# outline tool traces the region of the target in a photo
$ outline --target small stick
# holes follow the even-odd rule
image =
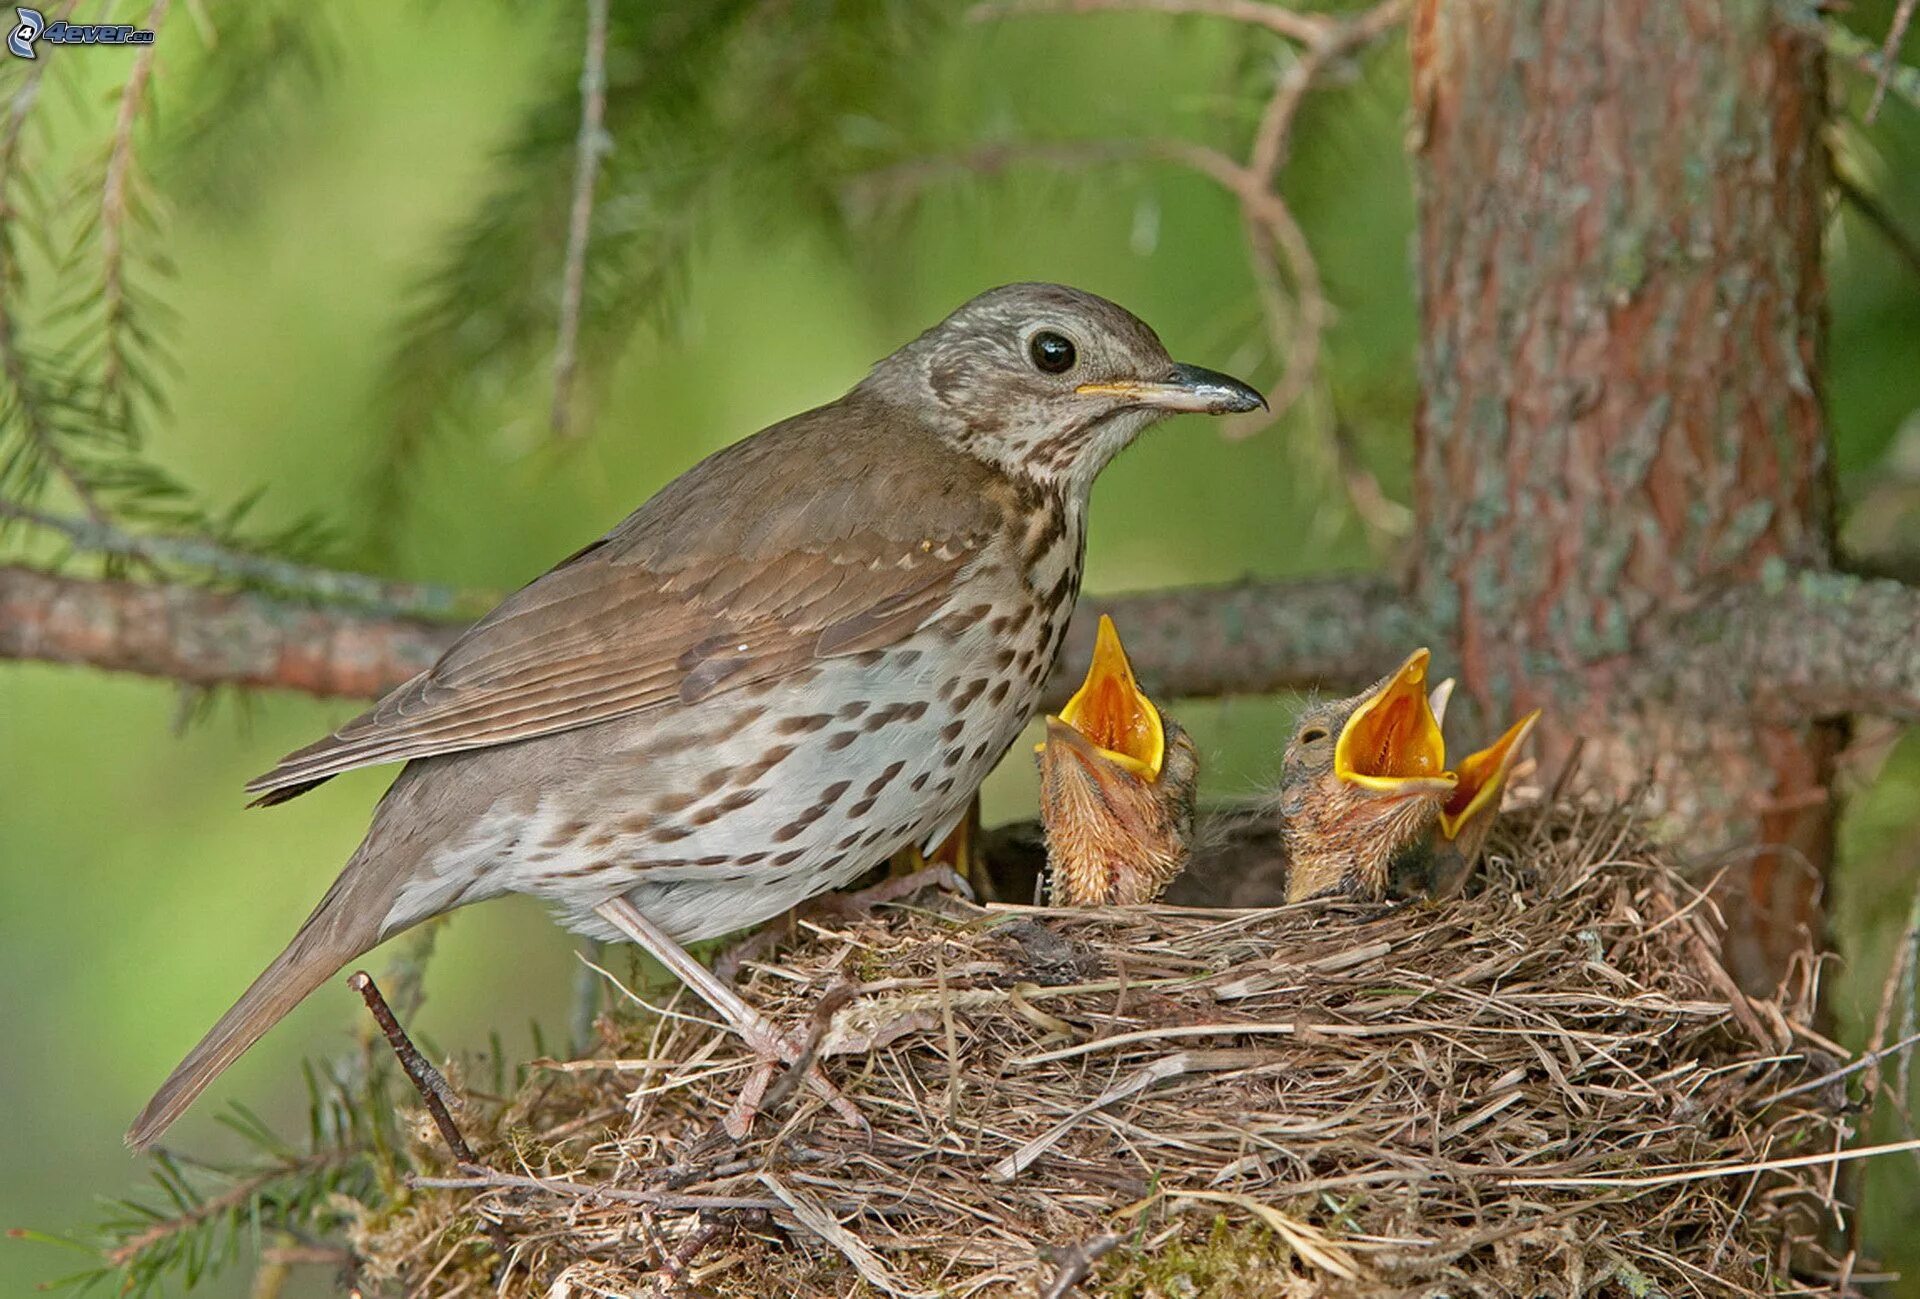
[[[363,969],[348,977],[348,986],[358,992],[382,1030],[402,1068],[422,1100],[459,1168],[483,1168],[455,1122],[447,1104],[455,1095],[443,1075],[420,1053],[390,1008],[372,977]],[[510,1266],[511,1243],[502,1224],[482,1216],[482,1223],[505,1268]]]
[[[1123,1241],[1124,1236],[1109,1233],[1067,1247],[1043,1251],[1043,1258],[1054,1263],[1057,1270],[1051,1281],[1040,1293],[1040,1299],[1062,1299],[1091,1274],[1095,1264]]]

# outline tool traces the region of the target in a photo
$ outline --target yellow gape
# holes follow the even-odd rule
[[[1159,711],[1139,689],[1114,624],[1110,618],[1102,614],[1090,666],[1083,683],[1057,716],[1088,739],[1112,762],[1150,782],[1159,779],[1165,755],[1165,737]]]
[[[1395,789],[1403,780],[1440,777],[1446,769],[1444,745],[1440,725],[1432,710],[1425,684],[1430,653],[1423,648],[1410,655],[1382,690],[1356,708],[1342,728],[1335,748],[1334,769],[1337,778],[1359,787],[1383,792]]]

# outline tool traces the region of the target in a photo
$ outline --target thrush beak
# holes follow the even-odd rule
[[[1461,760],[1457,765],[1458,785],[1442,809],[1438,828],[1447,840],[1455,840],[1464,828],[1481,815],[1498,809],[1504,787],[1520,748],[1540,716],[1540,709],[1535,709],[1513,725],[1492,745]]]
[[[1449,676],[1434,686],[1429,695],[1429,705],[1437,724],[1443,728],[1448,704],[1456,686],[1456,679]]]
[[[1366,791],[1396,797],[1453,793],[1457,777],[1445,769],[1444,741],[1427,693],[1426,673],[1430,655],[1426,648],[1415,651],[1393,675],[1355,709],[1343,727],[1335,746],[1334,767],[1336,777]]]
[[[1176,364],[1168,378],[1162,381],[1123,380],[1082,384],[1075,391],[1082,395],[1100,395],[1117,397],[1131,404],[1176,413],[1224,414],[1245,412],[1268,405],[1263,396],[1248,384],[1223,373],[1192,365]]]
[[[1165,759],[1166,739],[1159,711],[1138,687],[1112,619],[1102,614],[1090,665],[1083,683],[1055,718],[1048,718],[1049,744],[1063,730],[1059,738],[1077,750],[1092,750],[1107,761],[1150,783],[1158,779]]]

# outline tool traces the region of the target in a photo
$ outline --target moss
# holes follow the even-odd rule
[[[1236,1227],[1223,1214],[1213,1218],[1206,1235],[1198,1240],[1177,1238],[1152,1249],[1124,1247],[1109,1258],[1099,1273],[1102,1294],[1118,1299],[1255,1299],[1286,1294],[1298,1278],[1293,1266],[1293,1251],[1272,1232],[1264,1227]]]

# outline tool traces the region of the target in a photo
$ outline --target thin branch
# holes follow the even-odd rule
[[[436,584],[393,582],[358,573],[322,568],[238,550],[195,536],[134,534],[112,524],[60,516],[0,499],[0,519],[11,518],[61,535],[81,550],[197,569],[217,577],[274,589],[328,604],[352,604],[377,613],[435,618],[477,616],[499,598],[494,592],[468,591]]]
[[[247,1204],[264,1189],[283,1179],[302,1177],[359,1158],[359,1151],[326,1151],[267,1169],[236,1182],[225,1191],[190,1206],[177,1215],[159,1220],[105,1252],[102,1257],[113,1267],[124,1268],[143,1252],[161,1241],[188,1231]]]
[[[550,426],[557,435],[570,433],[571,397],[577,366],[577,347],[584,294],[585,272],[595,190],[600,161],[609,144],[603,125],[606,100],[606,54],[608,23],[608,0],[586,0],[587,30],[580,85],[582,103],[554,365],[554,387]]]
[[[459,633],[456,624],[317,608],[255,594],[77,578],[0,565],[0,658],[81,664],[197,684],[285,688],[321,695],[377,697],[429,666]],[[1783,571],[1711,598],[1645,628],[1643,654],[1619,685],[1643,697],[1683,699],[1702,712],[1790,721],[1855,714],[1920,721],[1920,588],[1837,573]],[[1086,662],[1099,613],[1110,613],[1125,630],[1132,664],[1149,690],[1169,698],[1256,695],[1313,687],[1346,690],[1377,679],[1416,645],[1446,646],[1453,636],[1443,615],[1416,606],[1392,583],[1371,575],[1172,589],[1081,602],[1046,698],[1061,703],[1074,685],[1068,666]]]
[[[1308,42],[1318,39],[1335,21],[1323,15],[1303,13],[1263,0],[994,0],[974,6],[966,15],[971,22],[993,21],[1009,17],[1083,14],[1097,12],[1149,12],[1172,15],[1212,17],[1262,27],[1295,41]]]
[[[363,970],[350,975],[347,985],[360,995],[385,1036],[395,1056],[431,1116],[457,1166],[462,1169],[484,1169],[450,1113],[449,1102],[459,1102],[443,1075],[422,1055],[390,1009],[372,977]],[[504,1227],[498,1220],[482,1216],[482,1224],[504,1267],[510,1265],[512,1245]]]
[[[1893,18],[1881,52],[1882,67],[1876,80],[1875,88],[1864,116],[1868,125],[1875,121],[1887,91],[1892,71],[1898,61],[1901,44],[1920,0],[1902,0]]]
[[[129,199],[134,163],[133,136],[145,104],[151,81],[157,45],[146,45],[135,58],[122,92],[103,182],[100,209],[102,280],[100,292],[103,344],[101,382],[102,392],[118,396],[118,420],[123,426],[130,420],[129,402],[121,387],[124,365],[123,337],[127,318],[126,260],[124,238],[130,206]],[[154,0],[142,27],[158,31],[166,16],[171,0]]]
[[[274,688],[325,696],[375,698],[429,667],[462,630],[458,624],[310,606],[253,592],[223,593],[192,587],[81,578],[0,564],[0,659],[68,663],[195,684]],[[1318,684],[1359,685],[1376,678],[1404,657],[1408,646],[1434,639],[1393,587],[1374,577],[1349,577],[1196,588],[1081,602],[1062,661],[1085,662],[1100,611],[1110,611],[1125,629],[1133,665],[1152,688],[1179,695],[1257,694]],[[1073,688],[1064,669],[1051,685],[1056,704]]]
[[[1877,232],[1916,275],[1920,275],[1920,239],[1908,232],[1878,200],[1847,175],[1836,171],[1832,182],[1843,199]]]
[[[430,666],[459,633],[458,625],[319,608],[252,593],[219,593],[192,586],[152,586],[118,580],[91,580],[43,573],[26,567],[0,565],[0,658],[76,664],[162,678],[185,684],[283,688],[326,697],[373,698]]]

